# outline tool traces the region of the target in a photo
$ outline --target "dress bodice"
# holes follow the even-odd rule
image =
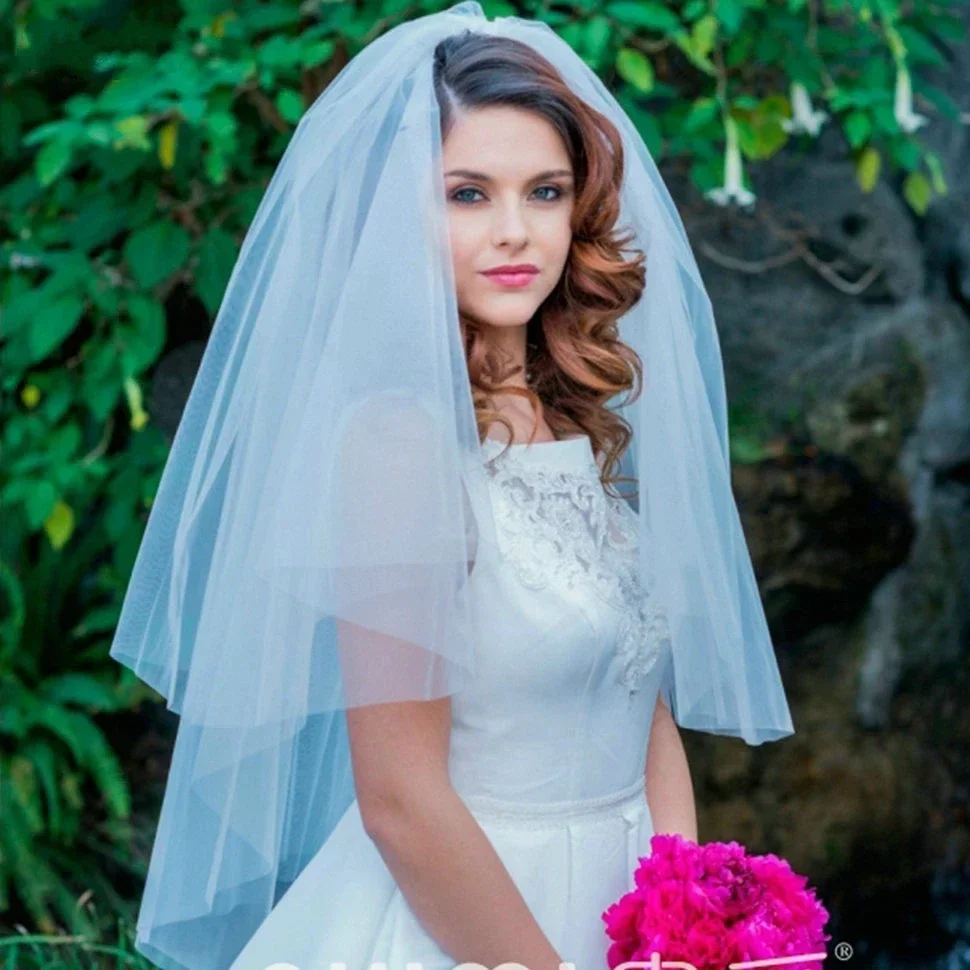
[[[496,532],[496,550],[478,557],[469,580],[476,626],[478,670],[474,685],[452,697],[451,775],[457,790],[507,799],[568,800],[608,794],[631,784],[644,770],[649,730],[661,677],[666,672],[670,649],[665,617],[640,574],[637,517],[625,500],[606,494],[587,435],[557,441],[509,445],[486,437],[482,450]]]

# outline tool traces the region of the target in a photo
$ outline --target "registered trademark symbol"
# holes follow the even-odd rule
[[[854,951],[852,945],[847,942],[839,942],[834,949],[834,954],[839,961],[848,961],[852,956]]]

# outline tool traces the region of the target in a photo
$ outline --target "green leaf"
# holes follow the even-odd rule
[[[860,109],[849,113],[845,120],[844,125],[846,136],[851,147],[856,148],[863,144],[870,136],[872,132],[872,123],[868,114]]]
[[[751,31],[750,36],[752,41],[747,58],[748,62],[753,61],[758,64],[784,64],[790,56],[790,40],[783,35],[770,30]],[[790,63],[785,66],[791,67]]]
[[[300,62],[301,48],[299,43],[281,34],[276,34],[269,37],[263,45],[257,50],[258,62],[270,72],[277,72],[285,75]]]
[[[753,159],[769,158],[779,150],[787,141],[787,135],[782,126],[782,120],[787,117],[788,107],[788,100],[780,95],[771,95],[758,102],[749,111],[736,111],[739,144],[746,157]],[[738,98],[736,104],[743,102],[744,98]]]
[[[21,739],[27,735],[27,723],[24,710],[13,705],[5,695],[5,706],[0,709],[0,733],[16,739]]]
[[[892,105],[882,102],[878,102],[873,104],[871,115],[874,122],[874,126],[878,132],[888,134],[897,134],[899,131],[899,126],[894,115]],[[856,103],[863,104],[860,98]]]
[[[148,119],[141,115],[132,115],[127,117],[116,120],[114,124],[115,131],[120,137],[115,138],[113,145],[116,149],[132,148],[146,151],[151,150],[152,145],[148,132]]]
[[[44,452],[53,464],[65,466],[73,462],[82,443],[82,430],[76,421],[70,421],[48,432]]]
[[[37,154],[34,167],[37,178],[41,185],[48,186],[68,168],[73,154],[73,146],[71,142],[61,139],[57,139],[44,145]]]
[[[903,189],[904,196],[914,211],[921,215],[925,214],[933,194],[931,186],[927,178],[921,172],[913,172],[904,180]]]
[[[900,167],[909,172],[914,172],[919,168],[922,158],[919,142],[909,136],[904,138],[897,138],[891,143],[890,150],[893,159]]]
[[[116,193],[100,189],[94,189],[83,201],[79,200],[75,218],[63,226],[64,237],[71,245],[84,252],[103,245],[129,225],[130,213],[129,207]]]
[[[43,829],[43,813],[33,765],[27,759],[20,755],[14,755],[10,760],[9,779],[14,797],[20,806],[32,834],[39,834]]]
[[[228,172],[228,165],[225,154],[214,148],[204,155],[204,166],[207,174],[211,182],[216,185],[221,185],[225,183]]]
[[[40,781],[45,796],[47,809],[47,824],[50,832],[56,839],[63,834],[63,808],[57,782],[57,759],[50,746],[35,738],[26,743],[23,749],[24,756],[30,760]]]
[[[312,44],[304,49],[301,54],[301,65],[305,68],[311,68],[329,61],[332,57],[336,48],[332,41],[327,40]]]
[[[72,635],[79,638],[86,637],[93,633],[104,632],[112,632],[116,627],[119,616],[119,608],[115,606],[105,606],[86,611],[81,621],[71,631]],[[130,523],[130,514],[127,519]]]
[[[488,17],[493,18],[497,16],[512,16],[521,12],[507,0],[483,0],[482,4],[484,12]],[[547,15],[550,11],[544,11]]]
[[[945,66],[946,62],[930,40],[921,32],[911,27],[904,25],[900,25],[896,28],[904,42],[907,52],[907,62],[911,64],[931,65],[937,67]]]
[[[715,10],[716,17],[728,35],[733,35],[738,32],[746,14],[746,8],[742,0],[718,0]]]
[[[205,118],[207,128],[213,141],[225,142],[234,137],[237,130],[236,118],[228,111],[214,111]]]
[[[870,103],[877,97],[881,97],[883,91],[891,87],[893,83],[894,73],[891,60],[885,57],[870,56],[861,63],[860,86],[856,90],[860,103]],[[840,56],[848,56],[852,49],[844,51],[834,51],[830,53]],[[862,102],[863,95],[867,98],[867,102]]]
[[[189,97],[184,99],[179,106],[181,113],[187,121],[193,124],[197,124],[201,122],[205,115],[206,103],[201,97]]]
[[[64,705],[70,705],[102,711],[115,711],[120,707],[119,697],[112,686],[87,674],[76,672],[69,672],[46,680],[41,684],[40,697],[49,702]]]
[[[206,232],[199,244],[199,258],[196,274],[196,289],[211,317],[216,316],[227,283],[237,257],[237,248],[235,240],[228,232],[219,227],[213,227]]]
[[[190,247],[190,238],[186,230],[170,221],[160,221],[130,235],[123,248],[124,257],[135,279],[143,288],[149,288],[165,279],[182,267],[186,260]]]
[[[691,106],[681,129],[686,132],[695,132],[714,122],[718,119],[720,108],[717,99],[713,97],[698,98]]]
[[[628,90],[622,90],[617,94],[617,99],[633,123],[646,144],[648,149],[653,157],[658,158],[663,154],[664,140],[657,117],[653,112],[646,111],[637,102]]]
[[[159,131],[158,156],[163,168],[169,170],[173,168],[176,161],[179,125],[178,120],[172,120],[163,125]]]
[[[139,431],[147,424],[149,417],[143,406],[143,395],[141,386],[132,376],[126,376],[123,381],[123,387],[131,416],[128,424],[134,431]]]
[[[164,309],[158,301],[140,294],[132,294],[127,301],[127,309],[132,323],[119,325],[116,330],[117,336],[122,345],[123,366],[126,373],[139,374],[156,361],[165,344],[166,330]]]
[[[93,145],[104,148],[113,145],[115,133],[114,128],[104,121],[94,121],[86,126],[86,137],[88,142]]]
[[[674,42],[694,66],[704,73],[712,77],[717,77],[717,69],[708,56],[702,54],[695,37],[682,30],[676,32],[673,36]]]
[[[295,125],[304,113],[304,105],[302,96],[296,91],[289,89],[284,89],[277,94],[276,104],[281,116],[287,121]]]
[[[621,77],[642,93],[648,93],[652,90],[654,81],[654,74],[652,66],[647,57],[640,51],[630,48],[622,48],[618,53],[616,59],[617,70]]]
[[[601,64],[609,46],[613,35],[613,26],[608,18],[601,16],[595,16],[584,22],[582,50],[587,57],[588,62],[597,67]]]
[[[282,3],[269,3],[265,2],[248,8],[243,15],[245,24],[252,32],[277,31],[284,27],[297,24],[300,19],[300,12],[298,8]]]
[[[948,189],[944,174],[941,160],[939,155],[933,151],[927,151],[925,160],[930,171],[933,191],[940,195],[947,193]]]
[[[25,504],[28,522],[31,529],[36,529],[41,526],[53,509],[57,501],[57,492],[53,484],[45,480],[30,483]]]
[[[59,499],[44,523],[45,531],[52,546],[59,550],[67,543],[74,531],[75,523],[75,515],[73,509],[65,502]]]
[[[856,93],[852,88],[837,88],[829,95],[828,102],[831,109],[835,111],[842,111],[854,107],[859,103],[856,97]]]
[[[28,331],[28,340],[31,358],[31,362],[36,362],[46,357],[63,342],[66,337],[72,333],[83,315],[85,305],[84,301],[75,295],[65,295],[43,308],[38,318],[30,324]]]
[[[118,356],[114,342],[97,343],[92,341],[86,345],[81,385],[82,389],[82,399],[96,419],[103,420],[111,413],[121,392],[121,376]]]
[[[74,120],[61,119],[38,125],[30,129],[23,137],[23,144],[28,147],[57,139],[68,140],[69,136],[78,132],[78,124]]]
[[[608,3],[604,11],[607,16],[626,26],[645,28],[664,33],[678,31],[681,26],[679,18],[664,5],[648,2],[632,2],[632,0],[616,0],[616,2]]]
[[[118,818],[126,818],[130,813],[130,794],[120,765],[99,727],[85,714],[45,703],[38,706],[31,718],[34,723],[49,730],[67,746],[79,767],[87,770],[96,782],[112,815]]]
[[[583,21],[573,20],[564,25],[558,32],[561,39],[575,50],[579,50],[583,42]]]
[[[860,155],[856,163],[856,175],[858,183],[863,192],[868,193],[872,191],[878,179],[881,166],[881,154],[873,147],[869,145]]]
[[[710,54],[716,40],[718,25],[717,18],[712,15],[708,15],[699,19],[692,27],[691,34],[692,46],[696,56],[705,57]]]

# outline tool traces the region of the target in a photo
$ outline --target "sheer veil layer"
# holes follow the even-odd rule
[[[468,564],[496,538],[457,312],[441,165],[442,148],[432,70],[435,45],[454,32],[470,30],[519,39],[545,57],[578,95],[613,122],[622,135],[626,164],[620,218],[648,258],[645,296],[620,322],[620,336],[644,361],[644,391],[633,403],[614,403],[635,431],[620,471],[637,479],[641,563],[668,618],[673,664],[663,692],[679,726],[763,743],[794,732],[731,486],[724,377],[714,315],[680,217],[642,138],[599,78],[549,26],[513,16],[487,20],[477,1],[400,24],[372,42],[347,64],[301,119],[247,232],[172,446],[130,582],[110,654],[159,691],[181,720],[138,924],[137,948],[165,970],[224,969],[326,839],[354,797],[345,711],[360,704],[436,698],[459,692],[476,678],[476,640],[468,592]]]

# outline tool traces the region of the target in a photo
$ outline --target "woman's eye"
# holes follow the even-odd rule
[[[539,187],[536,191],[548,190],[552,190],[555,194],[554,196],[545,198],[545,201],[551,201],[559,197],[562,193],[560,189],[557,186],[549,185]]]
[[[481,194],[478,189],[467,187],[458,190],[454,193],[452,197],[457,201],[462,202],[468,202],[472,200],[458,198],[462,193],[473,192],[471,193],[478,192]]]
[[[455,191],[452,195],[451,198],[458,202],[466,204],[471,204],[477,200],[460,197],[465,193],[475,193],[482,194],[479,189],[471,187],[465,187]],[[555,194],[551,196],[541,197],[540,201],[554,201],[562,195],[562,190],[557,186],[551,185],[537,187],[536,192],[551,191]]]

